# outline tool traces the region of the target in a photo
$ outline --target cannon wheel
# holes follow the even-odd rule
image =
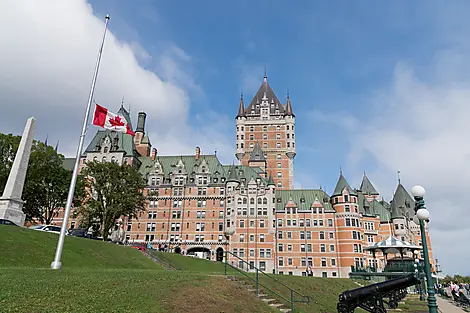
[[[337,308],[338,313],[349,313],[351,312],[348,306],[344,304],[339,304],[338,303]]]

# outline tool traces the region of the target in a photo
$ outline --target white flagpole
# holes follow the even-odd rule
[[[100,64],[103,49],[105,40],[108,22],[110,18],[108,14],[105,19],[105,25],[104,32],[96,63],[91,86],[87,107],[83,123],[82,132],[80,137],[79,144],[77,151],[75,163],[69,189],[67,200],[58,243],[54,260],[51,264],[51,269],[57,270],[61,268],[61,257],[67,228],[68,220],[70,213],[77,179],[79,164],[87,128],[90,109]]]

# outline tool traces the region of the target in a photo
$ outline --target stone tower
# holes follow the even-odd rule
[[[262,84],[249,104],[245,107],[243,96],[240,99],[238,113],[236,117],[236,156],[241,165],[254,166],[260,166],[264,171],[264,177],[268,177],[272,175],[277,189],[293,189],[294,185],[293,168],[293,164],[296,153],[295,140],[295,119],[289,94],[287,95],[286,104],[281,103],[268,83],[266,73],[265,75]],[[258,159],[253,158],[262,152]],[[264,162],[264,166],[259,165]]]

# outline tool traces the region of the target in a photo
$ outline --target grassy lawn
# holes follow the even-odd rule
[[[175,268],[179,270],[194,272],[206,273],[223,274],[224,272],[224,264],[220,262],[211,261],[203,259],[194,258],[171,253],[166,253],[162,252],[152,251],[151,253],[155,255],[158,258],[168,263]]]
[[[54,256],[58,235],[10,226],[0,225],[0,312],[64,313],[73,312],[81,313],[92,312],[251,312],[276,312],[246,290],[235,284],[230,284],[223,276],[212,276],[194,271],[167,271],[135,249],[93,240],[71,237],[66,238],[62,260],[63,266],[62,271],[53,271],[48,268]],[[194,262],[193,268],[202,267]]]
[[[121,246],[94,240],[67,236],[65,241],[61,263],[64,268],[101,268],[105,269],[116,268],[129,268],[163,270],[160,266],[148,258],[142,256],[140,252],[130,247]],[[38,231],[25,228],[15,227],[4,225],[0,225],[0,268],[9,267],[50,268],[50,265],[54,258],[56,248],[59,235],[57,234]]]
[[[7,312],[61,313],[76,312],[201,312],[280,312],[266,305],[259,299],[238,284],[229,282],[223,275],[225,264],[167,253],[153,252],[159,258],[173,265],[177,270],[168,271],[135,249],[93,240],[71,237],[66,237],[62,259],[63,267],[62,271],[53,271],[48,268],[54,256],[58,235],[0,224],[0,312]],[[311,304],[296,304],[297,312],[335,313],[339,293],[347,289],[353,289],[359,287],[350,279],[329,279],[280,275],[271,275],[302,294],[311,296]],[[398,307],[405,313],[426,313],[426,306],[414,296],[409,296],[405,303]],[[267,287],[286,297],[290,297],[289,290],[267,277],[260,275],[260,281],[270,298],[277,298],[268,292]],[[229,268],[228,275],[237,275],[236,271]]]

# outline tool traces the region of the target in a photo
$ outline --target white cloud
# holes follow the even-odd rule
[[[2,43],[0,58],[0,89],[2,112],[0,116],[0,131],[20,133],[28,116],[37,117],[37,139],[43,140],[47,133],[50,141],[61,140],[60,150],[68,156],[75,154],[96,58],[104,27],[104,18],[93,15],[92,7],[84,0],[45,0],[41,1],[27,0],[3,1],[0,5],[0,36]],[[134,125],[136,121],[136,112],[142,110],[147,112],[147,126],[152,142],[162,154],[193,152],[196,145],[211,152],[216,148],[227,156],[233,149],[224,135],[208,129],[196,129],[189,125],[190,95],[203,96],[203,89],[193,80],[190,72],[192,59],[186,52],[171,43],[159,44],[162,48],[155,54],[151,55],[137,42],[126,42],[113,32],[113,17],[111,16],[94,98],[99,103],[114,111],[118,110],[123,96],[127,107],[131,105]],[[139,62],[152,63],[158,74],[144,68]],[[86,139],[90,140],[97,128],[91,125]]]
[[[468,143],[470,107],[470,77],[465,73],[461,73],[458,68],[465,70],[470,64],[465,58],[458,58],[462,63],[460,67],[455,64],[457,58],[448,58],[450,54],[460,54],[451,51],[438,55],[433,66],[427,67],[424,78],[414,72],[412,65],[397,64],[393,76],[392,84],[388,87],[374,92],[366,101],[370,108],[369,114],[358,117],[339,115],[342,127],[346,130],[351,146],[349,153],[349,167],[354,168],[366,158],[372,156],[377,163],[373,170],[366,171],[373,183],[389,200],[396,185],[397,170],[401,171],[402,182],[409,191],[414,184],[422,184],[428,190],[425,199],[431,214],[431,238],[434,251],[434,257],[439,259],[444,271],[451,273],[470,274],[467,260],[470,256],[470,249],[467,248],[470,237],[470,216],[468,212],[468,186],[470,186],[470,147]],[[331,122],[335,114],[315,113],[315,116]],[[353,176],[349,178],[352,182],[360,181],[362,169],[356,169]]]

